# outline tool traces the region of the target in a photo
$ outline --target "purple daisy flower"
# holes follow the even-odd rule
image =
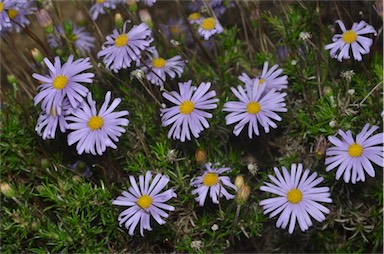
[[[41,90],[35,97],[34,102],[36,106],[42,100],[42,107],[48,115],[51,109],[59,115],[61,115],[61,109],[64,97],[67,97],[71,105],[74,109],[81,103],[88,92],[88,89],[79,83],[92,83],[93,73],[80,73],[82,72],[92,67],[92,66],[89,62],[89,58],[84,59],[82,58],[73,61],[74,56],[70,55],[66,63],[62,65],[58,56],[57,56],[53,65],[48,58],[44,58],[44,61],[50,71],[49,77],[34,73],[32,77],[44,83],[36,89]]]
[[[199,12],[195,12],[191,13],[188,17],[188,21],[189,19],[190,24],[195,24],[200,25],[201,23],[204,19],[205,18],[201,16]]]
[[[151,171],[147,171],[145,177],[142,175],[139,176],[140,189],[138,186],[133,176],[129,176],[131,185],[128,190],[128,192],[123,191],[121,195],[111,202],[113,203],[111,204],[130,207],[119,214],[118,218],[120,227],[125,222],[125,227],[128,231],[129,235],[133,235],[135,229],[140,221],[140,234],[144,237],[144,229],[151,231],[150,220],[151,215],[160,225],[167,223],[162,218],[167,218],[169,215],[163,210],[174,211],[174,207],[164,203],[172,198],[177,197],[176,193],[171,188],[161,193],[159,192],[167,185],[170,180],[168,176],[158,173],[151,183],[152,175]]]
[[[350,59],[349,52],[351,47],[354,60],[361,61],[362,59],[362,55],[370,53],[370,48],[373,43],[373,39],[362,36],[366,34],[373,33],[376,37],[377,33],[373,26],[369,25],[365,21],[361,21],[358,23],[353,23],[351,30],[346,30],[345,26],[341,20],[337,20],[336,22],[340,27],[342,31],[342,34],[335,34],[332,39],[333,43],[331,43],[325,46],[325,50],[330,50],[331,57],[336,58],[340,61],[343,59]],[[340,49],[340,51],[337,55],[337,53]]]
[[[205,201],[208,191],[213,203],[218,204],[219,202],[219,198],[223,196],[228,200],[232,199],[236,196],[231,194],[224,188],[227,187],[231,188],[235,191],[237,191],[237,187],[233,184],[228,176],[223,176],[219,175],[232,169],[228,168],[216,168],[209,163],[205,163],[203,166],[207,169],[203,174],[204,175],[199,176],[192,180],[190,185],[197,188],[192,191],[192,195],[198,194],[198,196],[194,199],[198,202],[200,206],[204,206]]]
[[[384,136],[382,132],[371,136],[379,127],[375,126],[369,128],[370,124],[366,124],[360,133],[356,137],[356,142],[350,130],[346,132],[339,130],[338,132],[342,139],[341,140],[334,136],[329,136],[328,140],[335,146],[327,149],[326,153],[327,157],[325,163],[327,166],[326,171],[329,171],[337,167],[336,177],[337,181],[343,174],[343,179],[347,184],[350,180],[354,184],[359,181],[365,182],[365,171],[370,177],[375,177],[375,171],[371,162],[373,162],[381,167],[384,167],[383,156],[383,152],[384,150],[382,145]]]
[[[215,34],[219,34],[223,32],[223,29],[218,20],[212,17],[210,17],[203,20],[202,20],[198,29],[199,34],[206,40],[208,40],[211,36]]]
[[[37,10],[36,6],[31,6],[35,4],[35,1],[29,1],[23,0],[25,1],[18,1],[14,7],[8,10],[7,9],[9,20],[10,18],[11,26],[7,28],[10,32],[14,29],[19,33],[21,31],[21,27],[26,27],[24,26],[30,24],[30,22],[26,17],[26,15],[33,14],[33,12]],[[12,20],[16,22],[16,23],[12,22]]]
[[[49,45],[53,48],[62,47],[62,38],[60,37],[65,37],[71,42],[75,45],[75,47],[79,49],[83,55],[90,52],[94,45],[95,38],[92,36],[90,32],[86,31],[86,27],[79,27],[73,23],[73,27],[72,34],[67,36],[62,25],[58,26],[54,29],[54,33],[48,35],[48,41]]]
[[[16,1],[12,0],[0,0],[0,31],[1,31],[5,30],[12,26],[9,15],[8,11],[14,9],[16,10],[17,9],[16,5]]]
[[[149,47],[153,39],[151,35],[151,31],[145,23],[141,23],[140,25],[136,25],[126,34],[126,26],[127,22],[125,22],[123,28],[121,35],[116,28],[111,35],[106,37],[107,41],[103,44],[102,49],[97,55],[99,58],[104,56],[103,62],[105,63],[107,68],[112,70],[115,72],[123,68],[127,68],[131,66],[131,62],[135,61],[137,66],[141,65],[140,64],[140,60],[142,51],[146,51],[150,53],[154,50],[154,47]]]
[[[110,9],[115,9],[117,1],[115,0],[96,0],[94,5],[90,8],[89,13],[93,20],[95,20],[98,18],[99,14],[104,14],[106,13],[105,10]]]
[[[143,0],[144,4],[150,7],[152,7],[156,2],[156,0]]]
[[[128,111],[124,110],[125,111],[113,112],[113,110],[120,104],[121,100],[119,97],[113,100],[112,104],[108,107],[111,97],[111,92],[107,91],[105,98],[105,101],[97,114],[96,103],[92,98],[91,93],[88,93],[87,98],[88,103],[84,102],[76,110],[72,112],[73,116],[66,117],[66,120],[74,122],[68,125],[68,129],[73,130],[72,132],[68,134],[68,144],[69,146],[77,142],[76,150],[80,156],[83,152],[95,155],[97,154],[102,155],[108,146],[116,150],[117,146],[112,142],[118,142],[119,138],[126,130],[120,126],[128,126],[129,122],[128,119],[121,117],[128,115]]]
[[[157,50],[154,50],[152,58],[146,63],[149,69],[145,66],[141,69],[147,73],[147,78],[152,84],[162,86],[166,80],[166,74],[168,74],[173,80],[177,74],[179,78],[183,72],[183,69],[185,65],[185,61],[180,56],[176,56],[166,60],[163,58],[159,57]]]
[[[190,131],[195,138],[198,138],[200,132],[209,127],[209,124],[206,118],[212,118],[212,114],[206,112],[203,110],[213,109],[217,107],[216,103],[218,99],[212,97],[216,96],[216,91],[208,91],[211,85],[210,81],[206,83],[202,82],[198,88],[191,86],[192,80],[190,80],[184,83],[179,83],[179,87],[180,93],[173,91],[169,93],[162,93],[163,97],[175,104],[175,106],[169,108],[161,109],[162,123],[163,126],[167,126],[173,124],[168,133],[168,138],[179,139],[183,142],[187,139],[191,140]]]
[[[270,127],[277,128],[277,125],[271,120],[280,121],[283,119],[274,112],[287,112],[286,105],[284,101],[285,93],[276,92],[274,88],[266,93],[264,93],[266,87],[264,86],[252,85],[246,84],[245,89],[239,85],[236,89],[231,86],[231,90],[240,101],[236,102],[232,101],[224,103],[223,111],[232,112],[226,116],[226,124],[228,125],[239,122],[234,128],[233,133],[238,136],[247,123],[248,125],[248,135],[251,140],[254,132],[258,136],[260,135],[258,125],[259,123],[264,129],[265,133],[270,132]],[[254,83],[258,83],[257,77]]]
[[[333,203],[330,197],[329,187],[314,187],[323,181],[323,177],[317,177],[317,172],[313,173],[309,176],[311,170],[307,169],[303,172],[303,165],[299,163],[298,165],[294,164],[291,165],[291,173],[284,167],[282,167],[283,176],[275,166],[274,170],[277,178],[271,175],[267,175],[273,183],[263,183],[267,186],[261,186],[260,190],[278,195],[279,196],[263,200],[260,203],[264,210],[264,214],[271,213],[269,217],[271,218],[281,213],[276,223],[276,227],[285,229],[289,222],[289,233],[292,234],[294,230],[296,222],[297,221],[301,230],[306,231],[312,224],[310,216],[314,218],[316,221],[321,222],[325,220],[325,214],[329,214],[330,210],[317,202]]]
[[[69,102],[67,98],[65,98],[63,102],[61,115],[56,114],[51,110],[49,114],[47,114],[45,110],[42,111],[39,116],[35,129],[39,136],[41,136],[44,140],[47,139],[54,139],[55,137],[57,126],[59,125],[60,130],[63,134],[64,133],[68,127],[68,124],[65,119],[65,116],[69,115],[72,109]]]
[[[278,66],[277,64],[273,66],[268,70],[268,62],[264,62],[264,65],[261,74],[259,75],[255,78],[251,79],[246,73],[243,73],[237,78],[246,84],[254,84],[267,86],[266,87],[264,92],[267,92],[272,89],[279,91],[283,89],[287,88],[288,81],[287,80],[287,75],[282,76],[278,77],[283,71],[283,69],[278,69],[277,70]],[[255,82],[257,77],[258,80],[256,84]]]

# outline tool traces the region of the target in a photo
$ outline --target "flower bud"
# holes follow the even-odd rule
[[[240,189],[244,184],[244,177],[242,175],[238,175],[235,179],[235,185],[238,191],[239,189],[240,191]]]
[[[333,120],[329,122],[329,126],[333,128],[337,125],[337,121]]]
[[[139,14],[141,21],[147,24],[149,28],[152,28],[153,27],[153,23],[151,17],[151,16],[147,9],[143,9],[139,11]]]
[[[205,150],[201,148],[198,148],[195,153],[195,159],[197,163],[204,163],[204,162],[207,158],[207,154]]]
[[[236,195],[236,202],[240,205],[246,204],[245,203],[249,197],[250,193],[250,186],[246,184],[243,185],[239,188]]]
[[[52,19],[50,15],[45,9],[40,9],[42,10],[37,11],[36,16],[40,24],[44,29],[46,33],[51,34],[53,33],[53,28]]]
[[[325,137],[321,135],[317,140],[316,143],[315,149],[315,153],[319,156],[325,155],[324,154],[326,150],[327,142],[327,141]]]
[[[127,0],[128,10],[131,12],[136,12],[138,8],[137,5],[136,0]]]
[[[122,29],[124,24],[124,21],[122,15],[120,13],[116,13],[114,19],[114,23],[116,28],[118,29]]]
[[[2,194],[9,198],[10,198],[14,197],[15,193],[12,187],[7,183],[4,183],[4,182],[0,184],[0,189]]]
[[[80,10],[79,9],[76,13],[75,18],[77,25],[81,26],[85,26],[87,25],[87,21],[86,17],[82,11]]]
[[[7,76],[7,80],[9,84],[17,84],[17,80],[16,76],[12,74],[8,74]]]
[[[33,48],[31,51],[32,56],[34,60],[38,63],[42,63],[44,58],[44,57],[40,51],[36,48]]]

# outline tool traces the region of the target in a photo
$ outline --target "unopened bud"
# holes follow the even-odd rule
[[[318,139],[317,139],[315,148],[315,152],[318,156],[322,156],[325,152],[326,151],[327,141],[325,137],[321,135]]]
[[[324,87],[324,90],[323,90],[326,95],[332,95],[333,93],[333,92],[332,88],[328,87]]]
[[[7,80],[9,84],[17,84],[17,79],[15,75],[11,74],[7,75]]]
[[[329,126],[333,128],[337,125],[337,121],[333,120],[329,122]]]
[[[75,183],[80,183],[81,181],[81,177],[78,175],[76,175],[72,177],[72,181]]]
[[[87,25],[87,21],[86,17],[83,12],[84,11],[78,10],[76,13],[75,17],[77,25],[81,26],[85,26]]]
[[[43,158],[42,160],[41,158],[41,167],[44,168],[48,168],[49,167],[49,163],[47,159]]]
[[[242,175],[238,175],[235,179],[235,185],[238,191],[245,183],[244,182],[244,177]]]
[[[207,158],[207,154],[205,150],[201,148],[198,148],[195,153],[195,159],[197,163],[203,163]]]
[[[2,194],[9,198],[15,197],[14,196],[15,194],[13,189],[8,183],[4,183],[4,182],[0,184],[0,189]]]
[[[44,58],[44,57],[40,51],[36,48],[33,48],[31,51],[32,56],[34,60],[38,63],[42,63]]]
[[[136,12],[138,7],[137,6],[136,0],[127,0],[128,10],[132,12]]]
[[[147,24],[150,29],[151,27],[152,29],[153,25],[152,21],[151,16],[147,9],[143,9],[139,11],[139,14],[141,21]]]
[[[45,9],[40,9],[42,10],[37,11],[36,16],[40,24],[44,29],[46,33],[51,34],[53,33],[53,30],[52,19],[50,15]]]
[[[250,194],[250,186],[246,184],[245,184],[239,189],[238,190],[236,196],[236,200],[239,205],[243,205],[248,199]]]
[[[124,22],[122,15],[120,13],[116,13],[114,19],[114,23],[116,28],[119,29],[123,28]]]

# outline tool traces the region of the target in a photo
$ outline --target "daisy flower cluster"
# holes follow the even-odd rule
[[[59,56],[55,58],[54,64],[47,57],[43,60],[49,70],[49,75],[44,76],[36,73],[33,74],[33,77],[43,83],[37,89],[41,91],[34,98],[35,106],[41,102],[42,111],[37,121],[36,130],[39,135],[44,139],[54,139],[58,124],[62,133],[68,130],[72,130],[68,137],[68,146],[77,143],[76,150],[81,155],[84,151],[87,153],[102,155],[108,146],[116,149],[116,145],[114,144],[125,130],[122,126],[127,126],[129,122],[124,116],[128,115],[128,111],[113,112],[120,103],[122,99],[115,99],[109,107],[111,92],[107,92],[104,103],[97,113],[96,103],[92,98],[91,92],[81,83],[92,83],[93,73],[83,72],[93,67],[89,62],[89,58],[85,59],[81,58],[74,61],[74,57],[72,54],[62,66]],[[87,96],[87,102],[83,99]]]
[[[127,110],[116,111],[123,99],[118,98],[112,99],[112,91],[107,91],[101,107],[97,107],[92,94],[87,86],[93,83],[94,75],[90,58],[77,58],[73,54],[67,58],[60,55],[52,61],[45,57],[43,61],[48,70],[46,74],[33,73],[32,77],[42,83],[37,87],[38,93],[34,99],[35,106],[40,104],[41,110],[35,129],[43,139],[55,139],[58,128],[62,133],[67,133],[67,142],[69,146],[75,145],[78,154],[103,155],[109,147],[115,149],[129,122]],[[170,79],[181,78],[187,63],[180,55],[167,57],[168,49],[161,52],[153,45],[154,39],[151,28],[144,22],[128,27],[129,20],[115,28],[102,45],[96,56],[104,63],[105,68],[116,73],[126,69],[142,74],[141,78],[159,88],[166,103],[160,110],[161,126],[168,128],[167,138],[184,142],[199,138],[210,126],[209,119],[214,118],[212,113],[220,104],[212,81],[193,85],[193,80],[178,83],[177,91],[165,89]],[[292,235],[297,224],[302,232],[313,226],[314,221],[323,222],[331,211],[322,203],[332,203],[330,187],[320,186],[324,178],[299,163],[290,164],[290,169],[274,167],[274,174],[259,189],[272,195],[259,203],[270,218],[277,216],[276,227],[286,229]],[[285,101],[287,94],[284,90],[288,88],[288,77],[280,67],[265,61],[259,75],[252,77],[243,72],[237,77],[243,84],[230,88],[236,100],[224,102],[221,111],[226,112],[225,125],[234,125],[232,132],[238,137],[245,128],[249,140],[276,129],[282,119],[281,114],[288,111]],[[111,204],[127,207],[118,217],[119,225],[126,227],[129,235],[133,235],[138,226],[140,233],[144,237],[144,230],[152,231],[151,217],[160,225],[165,224],[170,212],[176,208],[167,203],[178,195],[169,187],[170,179],[166,174],[147,172],[143,175],[139,175],[138,180],[133,176],[129,176],[130,187],[114,200]],[[338,136],[329,136],[328,141],[333,145],[326,150],[325,171],[336,170],[336,180],[342,178],[347,183],[365,182],[366,174],[375,177],[374,164],[383,167],[383,133],[372,135],[380,127],[367,125],[354,137],[351,131],[338,130]],[[218,205],[222,196],[227,200],[233,200],[240,191],[227,174],[232,170],[228,167],[220,167],[218,163],[203,163],[201,174],[192,178],[189,184],[193,189],[191,195],[200,206],[205,206],[207,199]],[[331,43],[325,46],[325,50],[330,50],[330,56],[339,60],[350,59],[350,50],[355,60],[362,61],[362,56],[369,53],[373,40],[363,35],[377,34],[376,30],[364,21],[354,23],[348,31],[342,21],[336,20],[342,32],[334,35]],[[196,1],[195,12],[189,15],[188,20],[197,30],[201,38],[208,40],[216,34],[222,33],[223,29],[217,17],[223,14],[226,10],[221,0]],[[54,28],[48,36],[48,42],[52,48],[65,48],[63,40],[71,41],[82,55],[89,54],[95,46],[95,38],[87,30],[68,21]],[[20,31],[20,27],[30,22],[24,17],[36,10],[33,1],[22,1],[0,0],[0,30]],[[127,1],[117,0],[96,0],[89,10],[90,17],[94,20]],[[169,33],[178,34],[186,31],[177,19],[169,27]],[[207,17],[201,15],[203,7],[213,10]],[[148,6],[152,6],[157,0],[142,0]],[[51,22],[47,16],[42,15],[44,20]]]
[[[204,38],[204,40],[208,40],[209,38],[215,34],[219,34],[223,32],[223,28],[220,23],[216,17],[204,17],[198,12],[194,12],[189,15],[188,19],[191,24],[195,24],[198,25],[198,32],[200,36]]]
[[[128,191],[123,191],[121,196],[112,201],[112,204],[129,207],[120,213],[118,220],[120,226],[124,225],[130,235],[134,235],[135,228],[139,225],[140,234],[144,237],[144,230],[153,231],[150,222],[151,216],[159,224],[161,225],[166,223],[164,219],[169,217],[166,211],[174,211],[176,208],[165,203],[171,199],[177,197],[177,195],[172,188],[162,192],[171,179],[167,176],[159,173],[152,179],[152,173],[148,170],[145,175],[139,175],[139,186],[136,182],[134,176],[129,176],[130,184]],[[224,196],[228,200],[233,199],[235,195],[228,193],[227,188],[237,191],[237,189],[228,176],[223,176],[222,174],[231,170],[230,168],[217,168],[210,163],[207,163],[202,166],[206,169],[201,176],[192,179],[190,185],[196,188],[190,193],[193,195],[198,194],[196,201],[203,207],[208,193],[211,199],[214,204],[218,204],[220,197]]]
[[[228,125],[238,122],[235,126],[233,132],[237,137],[248,123],[248,137],[252,140],[253,135],[260,136],[259,125],[263,127],[265,133],[269,132],[271,128],[277,128],[275,121],[280,121],[283,119],[276,113],[283,112],[288,112],[283,98],[288,94],[280,92],[282,89],[287,87],[287,77],[286,75],[279,77],[283,70],[281,69],[277,69],[277,64],[268,70],[268,62],[265,62],[261,75],[251,79],[247,74],[243,73],[239,78],[244,84],[244,86],[238,86],[237,89],[232,87],[231,90],[240,101],[227,101],[224,105],[223,111],[230,112],[225,118]]]

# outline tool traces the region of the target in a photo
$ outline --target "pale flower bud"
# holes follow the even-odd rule
[[[119,29],[123,28],[124,22],[122,15],[120,13],[116,13],[114,19],[114,23],[116,28]]]
[[[195,153],[195,159],[197,163],[203,163],[207,158],[207,154],[205,150],[201,148],[198,148]]]
[[[147,9],[143,9],[139,11],[139,14],[141,21],[147,24],[150,29],[151,27],[152,29],[153,25],[152,21],[151,16]]]
[[[246,184],[245,184],[239,189],[238,190],[236,196],[236,201],[239,205],[243,205],[248,199],[250,194],[250,186]]]
[[[235,185],[238,191],[240,190],[240,189],[244,184],[244,177],[242,175],[238,175],[235,179]]]
[[[12,198],[15,194],[13,189],[8,183],[4,183],[4,182],[0,184],[0,189],[2,194],[9,198]]]

